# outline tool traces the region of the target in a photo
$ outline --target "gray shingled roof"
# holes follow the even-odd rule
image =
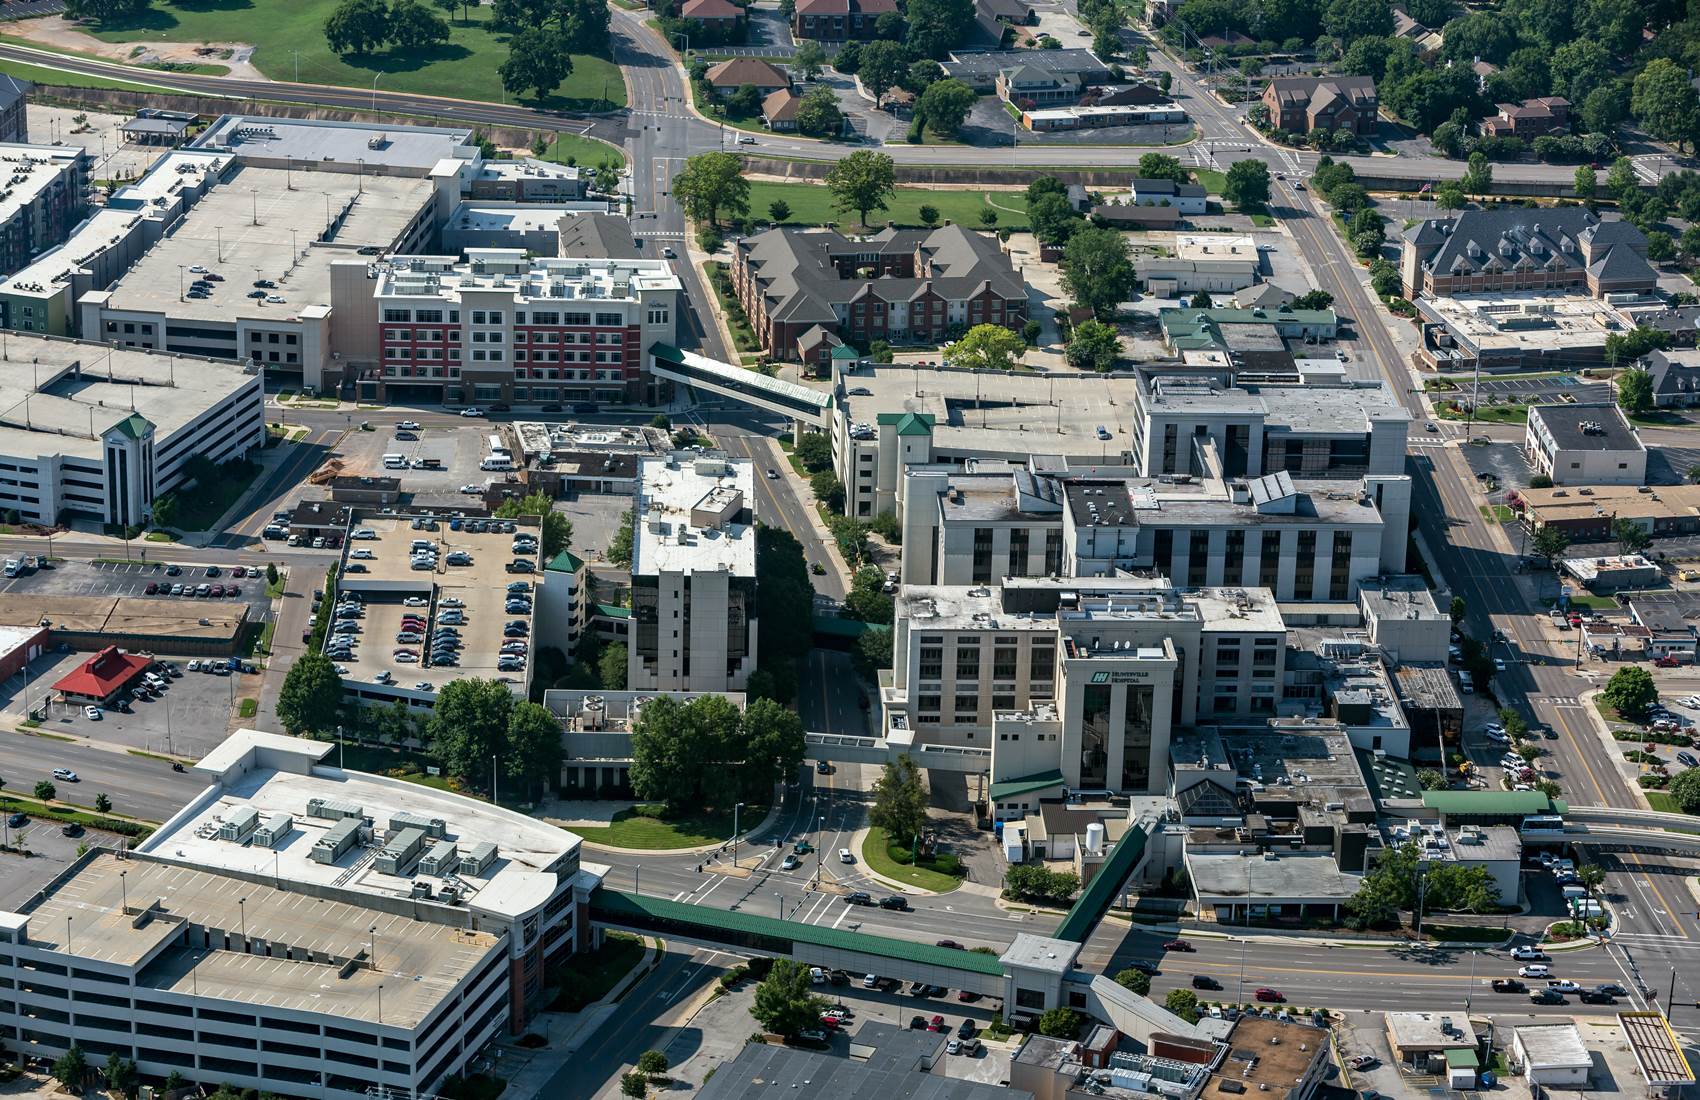
[[[1645,238],[1633,225],[1620,220],[1602,221],[1582,207],[1533,209],[1514,207],[1464,212],[1453,219],[1426,219],[1405,232],[1404,238],[1415,243],[1425,270],[1441,276],[1543,269],[1577,272],[1585,267],[1599,278],[1655,280],[1656,274],[1644,258]]]

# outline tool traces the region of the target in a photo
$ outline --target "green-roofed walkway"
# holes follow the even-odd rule
[[[1075,902],[1054,935],[1058,939],[1079,943],[1085,942],[1120,893],[1124,884],[1137,867],[1146,849],[1148,837],[1145,825],[1135,824],[1112,847],[1109,857]]]
[[[1004,995],[1003,967],[997,956],[847,930],[615,891],[602,886],[591,895],[590,918],[598,924],[715,944],[792,959],[813,966],[912,981],[920,981],[994,996]]]

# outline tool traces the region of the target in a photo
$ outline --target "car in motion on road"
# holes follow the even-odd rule
[[[873,898],[866,892],[859,891],[846,895],[845,900],[846,904],[852,905],[869,906],[874,904]]]
[[[1207,975],[1193,975],[1191,981],[1191,985],[1193,989],[1212,990],[1217,990],[1221,989],[1221,983],[1216,979]]]
[[[459,416],[466,418],[479,417],[483,415],[483,411],[479,408],[475,406],[464,409],[459,412]]]
[[[1549,988],[1532,991],[1529,995],[1530,1002],[1534,1004],[1567,1004],[1564,996],[1555,990]]]
[[[907,910],[909,906],[906,898],[900,895],[890,895],[879,900],[879,908],[891,910]]]
[[[1513,959],[1525,961],[1547,961],[1550,957],[1538,947],[1531,945],[1521,945],[1512,949],[1510,953]]]
[[[1501,993],[1521,993],[1527,991],[1526,983],[1514,978],[1497,978],[1492,980],[1491,985],[1493,991]]]
[[[66,782],[79,782],[78,774],[69,769],[63,768],[58,768],[53,770],[52,775],[54,779]]]
[[[1186,939],[1175,939],[1170,941],[1165,942],[1162,946],[1165,951],[1192,952],[1196,950]]]
[[[1550,968],[1544,964],[1529,964],[1518,968],[1518,976],[1524,978],[1547,979],[1550,975]]]
[[[1279,1003],[1285,1002],[1285,997],[1278,990],[1267,987],[1260,987],[1255,990],[1254,997],[1258,1002]]]

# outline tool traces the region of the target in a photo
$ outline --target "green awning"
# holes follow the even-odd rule
[[[1059,769],[992,784],[990,788],[990,799],[995,802],[1060,786],[1064,784],[1064,778]]]
[[[1469,1048],[1447,1049],[1444,1053],[1445,1061],[1449,1069],[1479,1069],[1480,1064],[1476,1048]]]

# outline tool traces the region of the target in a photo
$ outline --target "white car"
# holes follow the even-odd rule
[[[1518,968],[1518,976],[1525,978],[1547,978],[1550,974],[1550,968],[1544,964],[1529,964]]]
[[[52,777],[57,780],[68,782],[79,782],[78,774],[69,769],[59,768],[52,771]]]
[[[360,548],[353,550],[350,554],[350,558],[357,560],[374,560],[376,556],[375,552],[369,548]]]
[[[483,415],[482,410],[475,406],[460,411],[459,415],[462,417],[478,417]]]
[[[420,607],[427,606],[429,602],[427,598],[415,596],[416,597],[408,597],[402,601],[404,606],[411,607]]]
[[[1503,732],[1494,730],[1490,728],[1484,731],[1488,740],[1497,744],[1503,745],[1507,745],[1511,742],[1509,736]]]
[[[269,304],[282,304],[286,301],[282,296],[274,294],[269,294],[265,296],[264,301]]]
[[[1512,949],[1510,953],[1513,958],[1519,960],[1543,960],[1548,957],[1540,948],[1530,945],[1521,945]]]
[[[1507,665],[1503,658],[1493,658],[1493,664],[1496,670],[1501,672],[1506,671]]]
[[[843,864],[852,864],[856,861],[849,848],[840,848],[838,852],[839,861]]]
[[[1505,728],[1501,723],[1495,722],[1487,722],[1484,727],[1485,731],[1490,734],[1497,733],[1505,733]]]
[[[376,540],[379,536],[375,529],[365,528],[360,528],[352,532],[351,538],[359,540]]]
[[[745,144],[752,145],[757,144],[757,139],[749,136],[740,136],[738,139],[738,144]]]
[[[1560,980],[1552,980],[1547,983],[1547,988],[1563,994],[1572,994],[1581,992],[1582,986],[1573,980],[1562,979]]]
[[[84,711],[85,718],[92,721],[97,721],[103,719],[103,712],[100,707],[89,705],[91,706],[85,706]]]
[[[188,269],[190,273],[200,274],[204,274],[208,273],[208,269],[203,265],[200,264],[190,265]]]
[[[419,422],[409,420],[400,422],[396,426],[398,430],[418,431],[422,429]]]
[[[787,855],[782,862],[781,869],[787,871],[795,869],[800,865],[798,859],[793,855]]]
[[[473,484],[467,484],[460,487],[460,492],[464,494],[473,495],[481,495],[484,491],[484,486]]]

